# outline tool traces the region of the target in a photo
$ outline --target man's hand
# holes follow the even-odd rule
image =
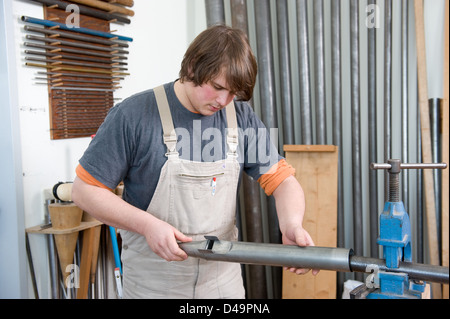
[[[307,246],[314,246],[314,242],[308,232],[304,229],[300,227],[296,227],[282,235],[282,240],[283,244],[290,245],[296,245],[304,247]],[[310,269],[292,268],[285,267],[283,268],[299,275],[308,273]],[[312,269],[312,273],[314,276],[318,274],[320,270],[316,269]]]
[[[152,217],[147,226],[144,235],[150,248],[160,257],[168,261],[182,261],[188,258],[188,255],[178,246],[177,241],[186,242],[192,241],[192,238],[185,235],[169,224],[150,215]]]

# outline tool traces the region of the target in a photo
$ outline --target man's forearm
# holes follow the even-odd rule
[[[144,229],[149,221],[153,216],[129,204],[113,193],[106,189],[91,185],[86,183],[77,177],[75,178],[72,190],[72,199],[76,205],[100,221],[108,225],[121,229],[129,230],[140,234],[144,234]]]
[[[277,187],[273,193],[276,203],[276,207],[279,220],[280,229],[283,234],[290,228],[295,227],[302,227],[303,219],[305,208],[305,201],[303,189],[294,176],[289,176]]]

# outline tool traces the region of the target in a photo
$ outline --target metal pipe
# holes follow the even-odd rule
[[[408,274],[409,278],[415,280],[422,280],[447,284],[449,283],[449,268],[440,266],[404,262],[400,262],[398,269],[386,267],[385,260],[365,257],[355,256],[351,249],[341,248],[312,246],[308,247],[303,247],[291,245],[253,243],[248,242],[226,241],[222,241],[213,236],[205,236],[206,240],[183,243],[179,244],[180,248],[186,252],[188,256],[202,259],[227,262],[233,262],[247,264],[255,264],[276,266],[326,270],[348,272],[373,273],[374,265],[378,270],[388,272],[400,272]]]
[[[361,173],[361,152],[360,129],[360,102],[359,59],[359,0],[350,0],[350,38],[351,60],[351,112],[352,134],[352,171],[353,193],[353,218],[354,240],[355,253],[358,255],[363,255],[362,210],[362,196]],[[356,278],[361,281],[363,277],[357,274]]]
[[[49,76],[52,78],[57,78],[61,76],[78,77],[98,78],[99,79],[110,79],[113,81],[119,80],[123,80],[124,79],[123,77],[113,76],[113,77],[105,75],[89,75],[78,73],[70,73],[50,72],[44,72],[40,71],[36,73],[39,74],[51,75]]]
[[[278,0],[276,3],[277,19],[278,41],[279,64],[280,80],[280,93],[283,127],[283,138],[284,144],[295,144],[294,139],[294,126],[293,122],[294,118],[293,114],[292,97],[291,71],[290,60],[289,35],[288,18],[288,8],[287,0]]]
[[[423,252],[424,243],[423,236],[424,238],[423,229],[423,174],[422,170],[418,170],[417,173],[417,238],[416,242],[417,252],[417,262],[423,262],[424,258],[424,250]],[[421,130],[417,129],[417,162],[422,162],[422,145]],[[420,116],[417,116],[417,128],[421,127]],[[420,105],[421,104],[417,103],[417,109],[419,115],[420,113]]]
[[[349,257],[352,251],[344,248],[333,248],[310,246],[312,247],[304,247],[278,244],[254,243],[247,242],[225,241],[219,240],[215,237],[206,237],[207,240],[184,243],[179,244],[180,248],[184,250],[189,256],[209,260],[243,263],[248,264],[258,264],[282,267],[291,267],[343,271],[347,272],[350,271]]]
[[[447,168],[447,163],[400,163],[400,169],[443,169]],[[370,163],[370,168],[375,170],[378,169],[388,169],[388,170],[392,168],[392,165],[388,163]]]
[[[259,0],[254,3],[256,31],[257,45],[257,52],[259,71],[258,75],[260,88],[261,118],[267,129],[278,128],[278,123],[276,105],[274,66],[272,48],[273,48],[271,31],[272,27],[271,23],[270,4],[270,0]],[[271,243],[281,243],[281,236],[279,228],[279,224],[273,196],[267,197],[267,207],[269,231],[269,235]],[[281,298],[281,285],[282,277],[281,269],[272,268],[274,290],[274,298]]]
[[[444,284],[449,284],[449,268],[439,266],[416,263],[404,262],[400,261],[398,268],[389,268],[385,265],[385,261],[383,259],[379,259],[355,256],[350,256],[350,267],[352,272],[361,272],[370,273],[369,269],[373,269],[373,266],[377,266],[379,271],[393,272],[398,273],[404,273],[408,274],[409,279],[416,280],[420,280]]]
[[[332,101],[331,105],[332,109],[333,144],[339,147],[338,174],[337,231],[337,247],[345,247],[345,231],[343,193],[344,187],[342,171],[343,162],[342,135],[342,117],[341,113],[342,103],[341,91],[342,87],[341,78],[341,21],[341,13],[340,8],[341,4],[341,0],[331,1],[331,73],[332,80],[331,84],[332,96]],[[344,276],[341,272],[337,272],[337,291],[338,295],[342,295],[344,280]]]
[[[409,137],[408,130],[408,0],[402,0],[401,7],[401,40],[402,38],[401,47],[401,83],[402,87],[401,92],[401,100],[402,110],[401,114],[402,118],[402,162],[407,163],[408,161]],[[402,199],[406,211],[409,211],[409,174],[406,170],[402,175]]]
[[[307,4],[307,0],[299,0],[296,2],[297,6],[296,10],[297,18],[298,50],[299,60],[300,105],[301,119],[301,127],[302,137],[301,144],[305,144],[308,145],[313,144],[312,133],[311,97],[310,89],[309,54],[308,33]]]
[[[261,0],[254,3],[255,12],[257,46],[258,64],[259,70],[258,75],[260,87],[262,120],[268,129],[278,127],[276,106],[275,91],[274,60],[272,50],[273,46],[272,41],[271,27],[270,4],[269,0]]]
[[[326,98],[325,94],[326,90],[325,81],[325,70],[324,25],[323,0],[313,0],[314,22],[314,50],[315,56],[314,60],[315,80],[315,93],[316,127],[316,144],[326,144]]]
[[[60,53],[62,52],[56,53],[46,52],[42,51],[28,50],[24,50],[24,53],[29,55],[33,55],[44,56],[49,57],[53,59],[62,59],[62,58],[70,60],[75,60],[93,62],[109,66],[114,67],[117,65],[125,65],[128,63],[121,62],[117,62],[110,60],[112,59],[105,60],[96,58],[92,58],[80,56],[71,55]]]
[[[34,63],[28,63],[28,62],[24,65],[29,66],[38,67],[50,69],[55,71],[56,70],[62,70],[79,72],[92,73],[109,74],[112,76],[117,74],[118,75],[129,75],[129,73],[120,72],[112,71],[107,71],[97,70],[86,68],[73,68],[65,67],[54,65],[50,65],[44,64],[46,65]]]
[[[25,25],[24,28],[25,31],[40,33],[59,38],[64,38],[78,40],[80,41],[100,44],[111,46],[128,47],[130,46],[126,43],[121,41],[116,41],[114,40],[95,37],[89,37],[71,32],[67,32],[59,30],[53,30],[41,27],[36,27],[28,25]]]
[[[49,233],[46,237],[48,253],[49,272],[50,286],[50,295],[51,299],[60,299],[60,293],[58,283],[59,272],[58,259],[56,247],[53,235]],[[50,216],[48,209],[48,205],[56,201],[53,199],[47,199],[45,205],[46,209],[45,216],[45,224],[51,223]]]
[[[54,38],[44,37],[27,34],[26,39],[38,41],[47,43],[51,43],[51,45],[63,45],[67,46],[87,49],[92,50],[108,52],[120,54],[128,54],[128,51],[108,46],[101,46],[90,44],[63,40]]]
[[[432,162],[439,162],[441,157],[440,151],[441,147],[440,134],[441,134],[440,115],[441,117],[440,107],[441,103],[439,98],[430,98],[429,101],[430,127],[432,158]],[[436,221],[437,235],[439,250],[440,252],[441,240],[441,184],[441,172],[438,170],[433,170],[433,181],[435,193],[434,192],[434,197],[436,212]]]
[[[262,213],[261,208],[260,189],[259,184],[246,174],[242,174],[242,180],[244,196],[244,212],[245,218],[246,240],[252,242],[264,242],[263,234]],[[265,267],[260,265],[249,265],[246,273],[248,280],[247,294],[249,299],[266,299],[267,295],[266,274]],[[233,27],[238,28],[245,32],[248,36],[247,9],[247,5],[245,0],[230,0],[231,7],[232,23]]]
[[[49,27],[58,27],[63,30],[69,31],[98,36],[111,39],[116,38],[120,40],[131,42],[134,40],[129,37],[114,34],[81,27],[75,29],[75,30],[62,23],[55,22],[53,21],[40,19],[27,16],[21,16],[21,20],[25,22],[41,25]]]
[[[111,63],[116,61],[113,60],[115,59],[127,59],[127,57],[125,56],[107,53],[104,53],[88,51],[81,50],[58,46],[50,45],[43,45],[31,42],[24,42],[24,46],[43,49],[50,50],[51,53],[60,52],[65,52],[85,55],[111,59]]]
[[[27,232],[25,233],[26,245],[26,250],[30,274],[32,280],[32,284],[34,293],[35,299],[39,299],[39,295],[36,278],[33,261],[32,257],[31,250],[29,242],[29,236]]]
[[[128,70],[125,68],[123,68],[110,65],[91,63],[87,63],[68,61],[64,60],[52,59],[39,58],[27,56],[26,55],[25,60],[30,61],[41,62],[48,63],[54,65],[67,65],[78,66],[89,67],[105,69],[122,70],[120,71]]]
[[[107,92],[112,92],[116,90],[114,89],[104,89],[90,88],[86,88],[68,87],[57,87],[53,86],[55,87],[51,87],[51,90],[61,90],[66,91],[64,90],[79,91],[90,91]]]
[[[377,77],[376,58],[376,28],[372,27],[367,29],[368,35],[368,45],[367,49],[368,55],[368,111],[369,157],[369,162],[372,163],[377,161],[377,120],[376,93],[377,89],[376,81]],[[378,231],[378,216],[379,212],[378,207],[378,179],[377,172],[373,170],[369,170],[369,193],[370,217],[370,253],[371,257],[378,257],[379,251],[377,243]],[[376,5],[376,0],[370,0],[367,5]]]
[[[223,0],[205,0],[206,16],[207,22],[207,26],[209,27],[216,24],[224,24],[225,22],[225,13]]]
[[[387,160],[391,158],[391,126],[392,108],[391,103],[392,71],[392,0],[385,0],[385,8],[384,53],[384,161],[387,162]],[[387,201],[388,196],[388,189],[389,189],[387,172],[385,172],[384,179],[385,201]]]

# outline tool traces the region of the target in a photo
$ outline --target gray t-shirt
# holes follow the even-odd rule
[[[146,210],[151,200],[159,179],[160,172],[167,159],[165,155],[167,150],[163,140],[162,126],[153,90],[151,89],[131,96],[112,108],[79,162],[84,169],[105,186],[114,189],[122,180],[124,184],[123,200],[141,209]],[[193,161],[216,161],[226,158],[227,149],[226,142],[227,121],[225,108],[210,116],[190,112],[180,102],[174,93],[174,82],[169,82],[165,88],[175,129],[178,136],[177,149],[180,154],[180,158]],[[278,153],[276,148],[270,141],[270,133],[247,102],[235,101],[236,114],[239,134],[238,160],[241,166],[241,175],[243,170],[256,180],[282,158]]]

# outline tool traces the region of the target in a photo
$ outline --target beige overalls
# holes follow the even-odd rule
[[[164,142],[167,147],[167,160],[162,169],[154,195],[146,211],[170,224],[194,240],[204,240],[204,235],[213,235],[224,240],[237,240],[237,229],[235,225],[236,196],[240,167],[237,157],[237,124],[234,103],[230,103],[226,108],[228,126],[227,140],[228,150],[226,159],[215,162],[197,162],[180,159],[176,146],[177,138],[164,88],[162,86],[154,89],[164,133]],[[124,298],[245,298],[240,264],[204,260],[190,257],[186,260],[179,262],[168,262],[157,255],[150,249],[144,237],[135,233],[121,230],[123,244],[122,249]]]

